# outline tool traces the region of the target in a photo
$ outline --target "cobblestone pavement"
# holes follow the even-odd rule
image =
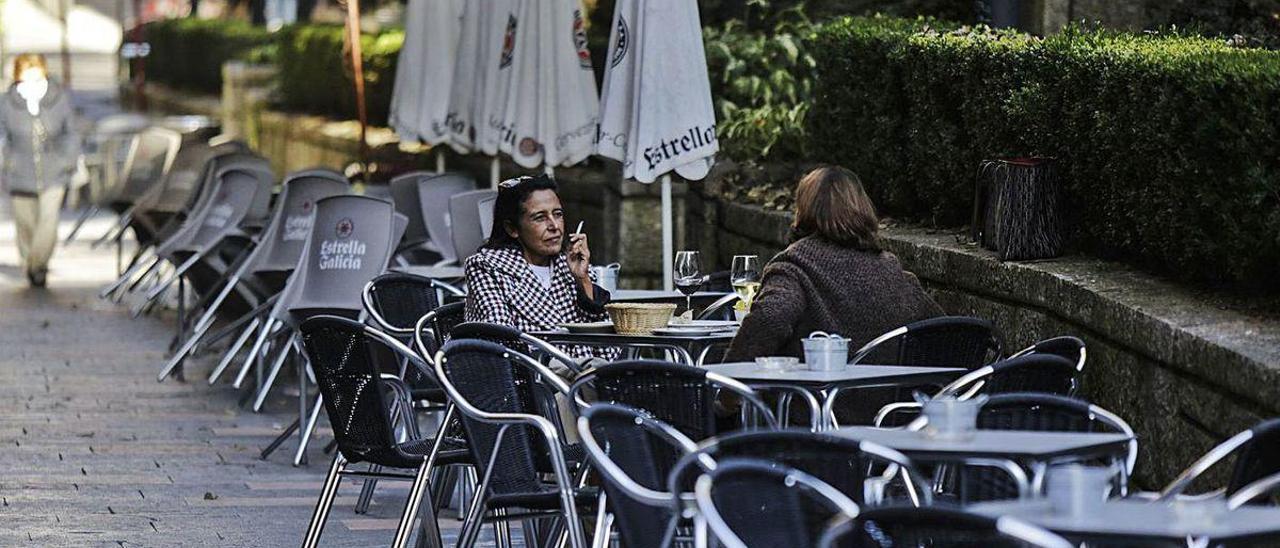
[[[85,230],[79,241],[57,250],[47,291],[29,289],[19,267],[5,199],[0,196],[0,546],[298,546],[330,459],[320,452],[328,436],[312,444],[309,467],[291,467],[289,445],[266,462],[258,458],[258,451],[291,420],[289,398],[276,396],[278,407],[257,415],[238,406],[239,394],[227,384],[209,387],[203,380],[212,366],[212,357],[199,360],[188,368],[188,383],[154,381],[169,341],[172,317],[162,316],[131,320],[125,306],[99,301],[94,294],[114,273],[114,252],[89,249],[88,241],[105,231],[105,217]],[[323,539],[324,546],[380,546],[389,543],[407,491],[407,484],[381,484],[368,515],[351,512],[360,485],[350,480],[342,488]],[[457,533],[457,519],[444,517],[445,543],[451,545]],[[69,231],[71,217],[64,217],[62,233]]]

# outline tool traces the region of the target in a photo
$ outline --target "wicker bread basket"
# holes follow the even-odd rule
[[[650,335],[657,329],[666,327],[676,308],[676,304],[668,303],[612,303],[605,306],[618,334],[629,335]]]

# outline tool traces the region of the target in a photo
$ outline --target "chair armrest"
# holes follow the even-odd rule
[[[913,410],[918,414],[922,409],[922,405],[917,402],[894,402],[886,405],[879,410],[874,419],[874,425],[879,428],[883,428],[883,423],[891,414]]]

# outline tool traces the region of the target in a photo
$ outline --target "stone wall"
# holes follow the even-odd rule
[[[1002,331],[1007,354],[1040,340],[1064,334],[1077,335],[1087,342],[1088,358],[1081,396],[1126,418],[1139,434],[1141,450],[1135,481],[1147,488],[1161,487],[1211,446],[1262,419],[1280,414],[1280,325],[1227,310],[1193,292],[1117,264],[1080,257],[1018,263],[998,261],[992,253],[965,242],[956,234],[912,228],[890,228],[885,231],[886,244],[916,274],[947,313],[991,319]],[[715,199],[701,185],[689,196],[689,230],[700,246],[726,265],[733,254],[754,253],[767,257],[784,247],[791,215]],[[1211,479],[1223,480],[1224,468]]]

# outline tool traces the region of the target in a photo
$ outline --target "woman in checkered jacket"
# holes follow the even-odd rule
[[[492,232],[484,246],[465,261],[465,273],[468,289],[465,311],[465,321],[502,324],[526,331],[555,329],[559,324],[599,321],[607,318],[604,307],[609,301],[610,293],[594,283],[590,270],[590,253],[586,234],[566,234],[564,214],[554,180],[545,175],[514,178],[500,183],[495,206]],[[569,354],[581,358],[592,358],[591,349],[575,347],[565,349]]]

